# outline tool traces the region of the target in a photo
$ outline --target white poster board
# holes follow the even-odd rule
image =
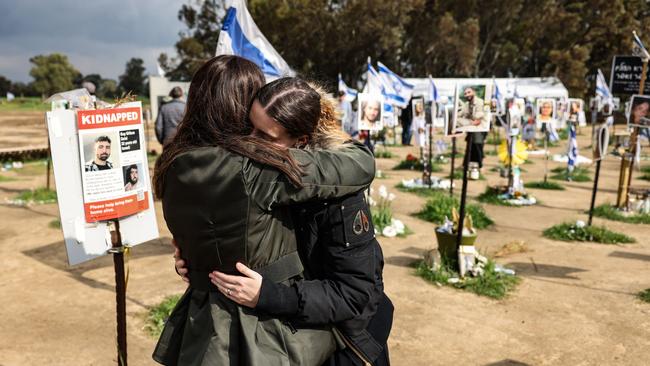
[[[81,263],[103,255],[111,246],[110,234],[105,221],[87,222],[84,201],[84,191],[82,187],[82,170],[85,166],[85,162],[81,158],[79,131],[77,127],[78,119],[78,111],[70,110],[49,111],[46,116],[51,147],[51,152],[57,191],[61,224],[64,237],[69,264],[73,265]],[[133,246],[155,239],[159,236],[152,195],[146,194],[146,209],[119,219],[123,245]],[[140,153],[139,161],[142,168],[138,173],[141,186],[149,192],[151,191],[145,142],[142,132],[140,131]],[[123,105],[123,108],[135,108],[141,111],[141,104],[137,102]],[[129,156],[129,150],[124,153],[119,154]],[[137,159],[134,155],[129,159]]]

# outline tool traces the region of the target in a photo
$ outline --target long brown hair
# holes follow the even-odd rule
[[[210,146],[220,146],[228,150],[264,164],[272,166],[282,171],[294,185],[301,186],[302,170],[296,160],[291,157],[288,150],[253,136],[247,136],[252,129],[247,117],[254,96],[264,84],[264,76],[258,66],[242,57],[226,55],[221,55],[208,60],[194,75],[191,82],[187,99],[185,114],[177,129],[175,136],[165,147],[162,154],[156,162],[153,183],[156,197],[161,198],[164,193],[165,174],[177,156],[193,149]]]

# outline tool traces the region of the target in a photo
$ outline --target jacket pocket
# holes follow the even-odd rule
[[[371,246],[367,245],[375,238],[374,228],[369,207],[365,201],[362,194],[358,194],[346,200],[341,203],[330,207],[330,217],[332,244],[346,251],[359,254],[368,254],[363,251],[363,253],[358,253],[360,249],[367,249]]]

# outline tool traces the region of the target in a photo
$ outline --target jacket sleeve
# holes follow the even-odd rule
[[[305,174],[302,178],[303,187],[299,188],[292,185],[282,173],[271,167],[266,167],[258,163],[248,160],[243,167],[244,179],[248,191],[253,199],[262,209],[269,210],[278,205],[286,205],[304,202],[312,200],[321,200],[342,197],[368,187],[374,178],[375,170],[375,163],[373,154],[367,147],[358,142],[345,143],[341,148],[328,150],[309,150],[291,149],[291,154],[301,165]]]
[[[376,269],[377,243],[374,239],[354,248],[351,252],[338,250],[333,246],[328,248],[327,254],[323,256],[322,260],[328,263],[327,278],[310,280],[299,280],[290,286],[263,280],[259,298],[256,308],[268,314],[275,316],[286,316],[303,324],[312,325],[334,323],[353,319],[357,322],[364,322],[374,315],[378,303],[384,288],[379,286],[375,279]]]

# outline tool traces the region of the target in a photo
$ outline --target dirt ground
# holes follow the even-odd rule
[[[650,286],[650,227],[595,219],[595,223],[635,237],[638,243],[629,245],[607,245],[558,242],[542,238],[541,230],[561,222],[587,218],[592,183],[564,183],[566,191],[531,190],[542,203],[532,207],[518,208],[483,205],[497,225],[480,233],[478,245],[484,253],[493,253],[507,243],[516,240],[524,241],[530,251],[499,258],[498,262],[516,270],[523,280],[514,293],[505,300],[497,301],[429,283],[413,275],[412,264],[425,249],[436,246],[434,225],[411,217],[425,202],[424,198],[398,191],[393,187],[403,179],[417,177],[417,172],[390,170],[400,159],[378,159],[378,167],[388,175],[387,179],[376,180],[374,186],[384,185],[398,196],[393,205],[395,216],[404,222],[416,233],[406,238],[380,239],[386,259],[385,273],[386,289],[396,308],[393,329],[389,342],[393,365],[647,365],[650,346],[650,305],[635,298],[635,294]],[[0,180],[0,256],[4,259],[0,294],[4,300],[0,325],[0,366],[29,365],[112,365],[116,363],[114,275],[111,258],[107,256],[72,268],[68,267],[61,231],[47,225],[59,217],[56,204],[19,207],[5,203],[21,190],[45,185],[44,164],[28,164],[25,169],[1,173],[14,180]],[[131,365],[154,365],[150,357],[156,340],[143,331],[147,309],[169,295],[183,292],[184,284],[174,273],[170,238],[158,201],[156,207],[160,228],[160,239],[134,247],[128,264],[130,271],[127,296],[128,330],[128,359]],[[0,114],[0,147],[46,144],[42,113]],[[615,201],[619,159],[609,158],[603,163],[597,203]],[[469,197],[474,198],[490,184],[501,184],[504,180],[488,169],[497,165],[497,157],[487,156],[484,172],[488,180],[469,182]],[[543,173],[542,157],[533,157],[522,176],[525,181],[541,180]],[[589,130],[584,129],[578,140],[582,155],[590,156]],[[389,148],[401,157],[416,150],[411,147]],[[634,185],[647,186],[648,181],[635,180]],[[564,143],[552,151],[558,153],[566,148]],[[563,164],[549,162],[550,169]]]

